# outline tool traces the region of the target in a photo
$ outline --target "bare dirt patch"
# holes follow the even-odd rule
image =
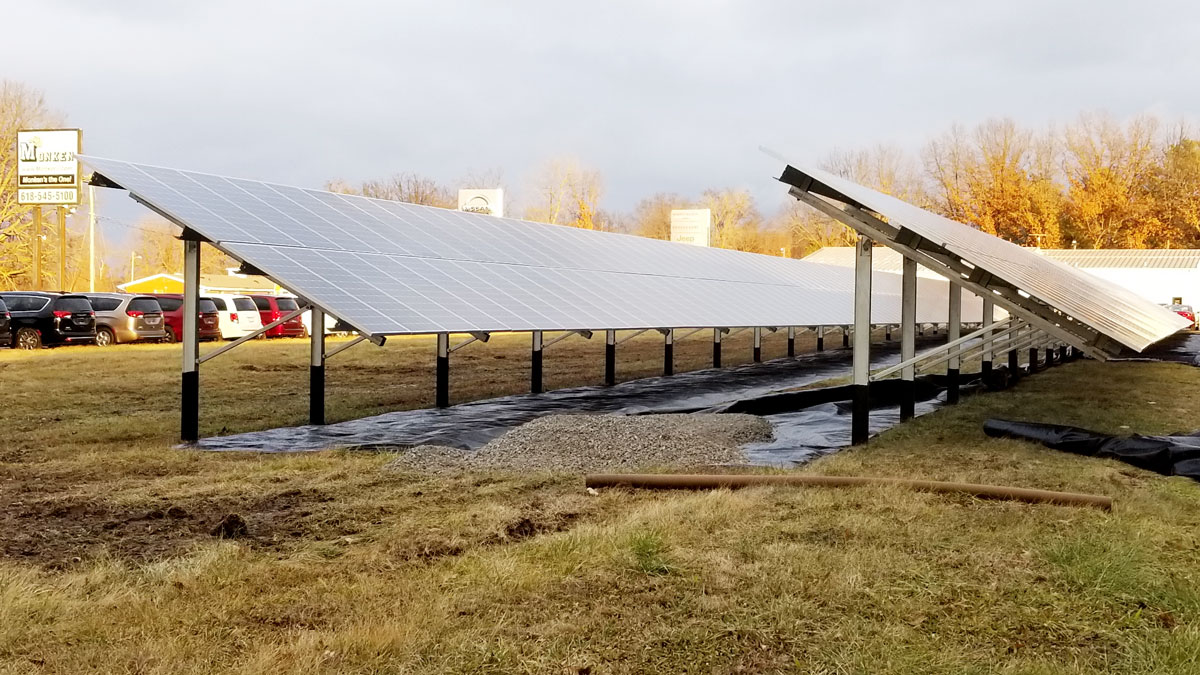
[[[321,490],[285,490],[267,495],[197,499],[160,497],[156,500],[133,504],[117,504],[93,497],[21,491],[18,487],[0,494],[0,556],[27,561],[50,568],[62,568],[104,555],[135,562],[146,562],[182,555],[197,543],[232,537],[255,547],[280,548],[290,540],[312,535],[316,507],[332,499]]]

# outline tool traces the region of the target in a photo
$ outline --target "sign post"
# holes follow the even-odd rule
[[[19,130],[17,134],[17,189],[18,205],[33,205],[33,289],[41,290],[42,278],[41,261],[41,240],[44,229],[42,206],[55,206],[58,218],[59,260],[58,290],[65,290],[67,246],[66,227],[66,205],[79,204],[82,182],[77,155],[81,150],[81,129],[48,129],[44,130]]]
[[[66,224],[67,210],[65,206],[61,205],[57,207],[59,246],[59,261],[58,290],[62,291],[66,291],[66,278],[67,238]]]
[[[674,209],[670,211],[671,225],[671,233],[670,238],[671,242],[685,243],[707,247],[711,245],[711,209]]]
[[[41,206],[33,206],[33,281],[32,286],[33,290],[42,290],[41,285],[41,242],[43,227],[42,214],[42,210]]]

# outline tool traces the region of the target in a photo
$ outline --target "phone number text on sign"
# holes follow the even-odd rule
[[[26,204],[69,204],[78,203],[79,199],[78,189],[74,188],[68,188],[64,189],[24,189],[20,190],[20,202]]]

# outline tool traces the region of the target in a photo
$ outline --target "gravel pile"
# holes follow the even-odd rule
[[[473,452],[440,446],[420,446],[404,451],[386,466],[390,469],[429,472],[445,472],[469,469],[495,469],[570,472],[628,471],[653,468],[685,467],[744,462],[746,458],[739,447],[747,443],[769,440],[772,436],[771,425],[761,417],[737,414],[668,414],[637,416],[603,415],[564,415],[544,417],[516,428]]]

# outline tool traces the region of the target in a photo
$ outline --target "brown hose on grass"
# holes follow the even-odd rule
[[[953,494],[967,494],[980,498],[1079,506],[1092,506],[1105,510],[1112,510],[1112,499],[1108,496],[1080,494],[1014,487],[935,481],[887,478],[808,475],[718,475],[674,474],[595,474],[584,477],[588,488],[625,487],[645,489],[704,489],[748,487],[762,485],[814,486],[837,487],[893,485],[927,492]]]

